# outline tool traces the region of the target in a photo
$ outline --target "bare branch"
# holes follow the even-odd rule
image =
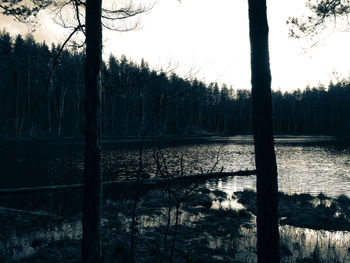
[[[81,28],[82,31],[85,36],[86,36],[86,34],[84,28],[82,26],[81,19],[80,21],[80,16],[82,16],[82,15],[79,10],[79,2],[78,0],[74,0],[74,5],[73,3],[75,10],[76,14],[76,18],[78,22],[78,24]]]
[[[290,26],[289,35],[291,37],[297,38],[304,37],[313,37],[317,35],[326,28],[329,23],[333,24],[334,28],[338,28],[338,26],[344,26],[344,29],[341,31],[350,31],[350,25],[348,15],[350,12],[350,0],[308,0],[306,6],[308,7],[312,14],[306,17],[306,15],[300,19],[293,17],[288,18],[287,22]]]
[[[149,5],[148,6],[144,5],[136,5],[130,0],[127,5],[122,7],[117,7],[119,6],[114,5],[108,8],[104,7],[102,10],[102,21],[104,27],[110,30],[122,32],[132,31],[138,28],[141,22],[137,19],[135,22],[130,22],[129,20],[138,16],[147,13],[152,10],[155,4]],[[125,20],[128,20],[128,22],[120,23]]]
[[[8,16],[12,16],[17,21],[26,24],[33,32],[37,23],[37,16],[40,11],[46,8],[51,4],[51,0],[33,0],[29,3],[23,3],[23,0],[4,0],[0,2],[0,14]]]
[[[210,173],[212,173],[215,169],[218,164],[220,159],[219,156],[220,158],[220,153],[223,147],[227,144],[227,139],[219,148],[216,155],[216,160],[214,164],[209,172]]]
[[[81,28],[85,26],[86,25],[84,25],[76,27],[66,39],[62,45],[54,60],[50,69],[47,81],[47,89],[49,86],[52,74],[57,62],[59,57],[64,49],[64,48],[66,45],[76,32],[78,32]]]

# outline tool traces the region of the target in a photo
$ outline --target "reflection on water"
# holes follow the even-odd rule
[[[276,151],[279,179],[279,190],[288,194],[299,193],[309,193],[315,195],[321,192],[334,197],[344,194],[350,197],[350,147],[340,145],[333,141],[325,141],[323,137],[283,138],[276,139]],[[82,181],[83,161],[83,152],[84,148],[82,144],[54,144],[25,142],[19,143],[13,142],[0,147],[0,163],[3,172],[0,188],[60,184],[78,183]],[[212,139],[195,143],[184,143],[174,142],[162,145],[162,152],[166,158],[169,171],[174,174],[178,174],[180,170],[180,160],[183,155],[185,173],[190,174],[210,171],[216,161],[219,148],[221,148],[216,170],[232,171],[254,169],[254,147],[251,137],[234,137],[226,140],[222,148],[223,142]],[[320,248],[321,253],[333,253],[339,258],[339,262],[350,262],[348,250],[350,246],[350,237],[348,232],[316,231],[287,226],[282,226],[281,231],[281,242],[295,255],[303,253],[300,257],[307,257],[313,253],[316,247]],[[34,240],[46,240],[45,242],[67,238],[80,238],[81,230],[80,220],[71,220],[61,223],[53,223],[50,227],[38,226],[23,234],[22,229],[15,229],[4,239],[0,241],[0,249],[16,257],[28,255],[35,252]],[[81,191],[69,191],[62,193],[50,193],[0,198],[0,206],[31,211],[44,212],[51,216],[61,216],[72,218],[81,211]],[[138,144],[110,143],[104,145],[103,156],[104,180],[117,180],[134,177],[138,162]],[[235,198],[234,192],[255,188],[255,176],[236,177],[206,181],[205,187],[211,191],[220,190],[225,192],[227,196],[223,199],[214,201],[211,208],[216,209],[228,208],[238,210],[243,208]],[[244,262],[254,262],[255,236],[254,229],[242,229],[245,239],[235,243],[242,245],[241,257]],[[146,172],[156,177],[156,170],[151,143],[148,143],[143,151],[143,159]],[[141,215],[139,219],[145,227],[151,227],[159,223],[159,218]],[[192,222],[199,220],[200,215],[194,215],[184,212],[180,220]],[[208,237],[209,242],[213,247],[223,245],[223,240],[212,240]],[[332,254],[321,257],[332,258]],[[249,246],[253,251],[246,250]],[[33,223],[29,221],[27,226]],[[289,262],[295,262],[290,258]]]
[[[308,229],[289,226],[280,226],[280,241],[282,249],[282,262],[296,262],[296,259],[307,258],[311,258],[317,254],[318,259],[328,259],[324,262],[350,262],[350,254],[348,250],[350,247],[350,233],[345,231],[317,231]],[[26,221],[27,226],[22,230],[16,226],[12,226],[12,229],[7,229],[11,232],[0,238],[0,254],[17,259],[29,256],[35,253],[41,248],[46,246],[51,242],[60,240],[75,239],[81,239],[81,221],[76,219],[59,221],[55,222],[55,219],[50,218],[44,219],[46,223],[34,226],[34,230],[30,230],[31,224],[38,222],[39,219],[32,218],[28,221],[25,216],[20,219]],[[251,221],[251,228],[243,225],[239,229],[239,235],[220,236],[211,234],[215,229],[220,227],[220,220],[217,226],[210,226],[212,229],[199,234],[206,239],[209,248],[214,249],[235,250],[235,259],[239,259],[243,262],[256,262],[256,238],[255,217]],[[137,218],[139,225],[138,227],[140,235],[147,235],[151,229],[166,225],[167,217],[167,208],[157,208],[149,207],[147,211],[142,209],[148,205],[141,203],[138,210],[139,214]],[[128,231],[131,220],[121,208],[123,201],[107,200],[105,210],[114,209],[120,212],[103,218],[103,225],[107,227],[109,234],[114,235],[120,235],[120,230],[114,228],[115,222],[119,220],[122,223],[124,231]],[[188,227],[198,226],[206,220],[206,214],[202,213],[192,213],[184,207],[180,207],[179,226]],[[233,198],[227,196],[227,198],[213,201],[212,209],[223,209],[232,208],[238,210],[242,209],[242,205]],[[199,233],[183,233],[183,228],[180,228],[178,235],[189,235],[195,239]],[[171,226],[175,224],[175,212],[173,208],[172,215]],[[160,209],[160,213],[155,212]]]
[[[293,142],[294,143],[277,141],[276,146],[276,153],[279,181],[279,191],[289,194],[298,193],[306,193],[316,195],[321,192],[329,196],[335,197],[342,194],[350,196],[350,147],[337,145],[330,143],[325,144]],[[253,144],[239,144],[229,144],[222,149],[222,156],[218,167],[224,166],[226,170],[253,169],[254,165]],[[223,190],[229,194],[249,188],[255,189],[255,176],[249,176],[247,177],[234,177],[214,182],[214,185],[207,185],[211,189],[218,189]]]
[[[321,192],[331,196],[337,196],[341,194],[350,195],[350,147],[340,145],[326,137],[282,137],[276,139],[276,151],[279,179],[279,190],[288,193],[306,193],[317,194]],[[67,143],[63,144],[23,142],[18,144],[13,142],[0,146],[0,163],[3,173],[0,188],[38,185],[65,184],[82,182],[84,148],[82,144]],[[192,143],[179,141],[163,144],[162,151],[166,159],[169,171],[177,175],[180,171],[180,159],[183,154],[184,166],[184,172],[188,174],[206,172],[210,170],[216,161],[218,151],[221,146],[219,160],[215,170],[233,171],[249,169],[254,169],[254,150],[252,137],[231,137],[217,142],[213,138]],[[105,180],[116,180],[135,176],[138,164],[139,144],[135,143],[107,143],[103,145],[103,167]],[[255,187],[255,176],[251,176],[243,178],[237,177],[226,180],[224,184],[215,186],[232,192],[243,189]],[[154,159],[152,143],[148,142],[143,151],[143,159],[146,172],[152,176],[156,176],[156,167]]]

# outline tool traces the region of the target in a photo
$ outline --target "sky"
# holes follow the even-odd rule
[[[195,77],[207,83],[216,81],[221,85],[225,83],[235,89],[242,88],[250,89],[250,54],[247,0],[158,0],[151,11],[139,17],[140,29],[125,33],[104,30],[103,51],[103,56],[106,61],[111,53],[119,58],[123,54],[139,64],[143,57],[149,64],[151,68],[168,70],[172,69],[181,76],[190,76]],[[272,86],[274,90],[288,91],[303,89],[308,85],[312,87],[321,84],[327,86],[330,81],[339,78],[348,78],[350,74],[350,53],[348,47],[350,40],[350,32],[342,32],[338,30],[329,30],[320,36],[321,41],[314,47],[310,48],[314,42],[307,38],[299,39],[288,38],[288,26],[285,21],[291,16],[299,17],[308,13],[305,4],[306,0],[268,0],[267,5],[269,28],[269,36],[270,58],[272,77]],[[53,22],[50,15],[41,12],[39,19],[40,25],[34,33],[34,37],[39,41],[62,43],[69,33]],[[12,18],[0,16],[0,26],[13,34],[27,34],[28,28],[24,25],[14,22]]]

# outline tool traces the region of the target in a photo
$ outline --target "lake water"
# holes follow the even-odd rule
[[[339,143],[328,137],[281,137],[275,139],[275,144],[278,168],[279,190],[286,193],[308,193],[314,195],[321,193],[335,197],[343,194],[350,197],[350,147]],[[9,232],[3,232],[3,237],[0,241],[0,247],[17,257],[25,256],[35,252],[33,242],[44,239],[51,240],[59,240],[67,237],[79,239],[81,231],[80,219],[75,216],[81,211],[81,190],[52,193],[30,194],[0,198],[0,212],[8,211],[15,221],[19,213],[25,221],[17,226],[5,221],[5,228]],[[83,176],[84,144],[80,141],[66,140],[60,142],[50,141],[24,141],[7,141],[0,144],[0,164],[2,168],[0,188],[23,187],[31,186],[81,183]],[[170,173],[177,175],[181,169],[181,160],[184,174],[198,174],[212,169],[216,171],[232,171],[254,169],[254,147],[252,137],[239,137],[223,138],[195,138],[163,140],[160,147]],[[104,180],[121,180],[134,178],[139,165],[140,153],[140,143],[135,140],[112,140],[103,142],[103,170]],[[225,191],[230,197],[233,192],[240,191],[247,188],[255,189],[255,176],[245,176],[210,180],[204,183],[208,189]],[[154,177],[157,173],[154,158],[154,151],[157,141],[146,141],[142,150],[142,156],[145,172]],[[326,232],[326,241],[338,235],[347,235],[340,239],[349,243],[349,233],[345,232],[338,233]],[[291,231],[295,236],[301,231],[305,236],[305,231],[292,227]],[[41,215],[42,221],[30,221],[37,215]],[[69,219],[68,215],[73,216],[71,220],[61,220],[57,216]],[[282,232],[289,227],[283,227]],[[255,240],[250,242],[255,246]],[[340,248],[345,246],[338,244]]]
[[[345,195],[350,196],[350,146],[342,145],[328,137],[284,137],[275,139],[278,170],[279,190],[286,193],[304,193],[317,194],[321,192],[327,195],[334,196]],[[1,177],[0,188],[4,188],[77,183],[82,182],[83,172],[84,146],[82,142],[72,141],[58,142],[36,141],[28,141],[16,142],[1,143],[0,152]],[[218,162],[214,170],[232,171],[254,169],[254,149],[252,137],[240,137],[170,140],[161,142],[161,149],[166,161],[168,169],[172,174],[178,174],[181,169],[180,160],[183,155],[183,169],[186,174],[194,174],[211,170],[218,157]],[[104,180],[118,180],[135,177],[139,164],[140,143],[134,140],[127,141],[106,141],[103,145],[103,154]],[[235,177],[210,187],[218,187],[227,191],[234,191],[255,187],[255,176]],[[147,141],[144,146],[142,153],[145,172],[152,176],[156,175],[156,165],[154,159],[154,145],[158,143]]]
[[[275,140],[278,171],[279,191],[290,194],[297,193],[306,193],[314,195],[321,193],[334,197],[343,194],[350,197],[350,147],[339,143],[329,137],[280,137]],[[59,141],[24,141],[10,141],[1,144],[0,150],[1,179],[0,188],[24,187],[33,186],[70,184],[83,182],[84,145],[82,141],[71,140]],[[159,142],[155,141],[145,141],[142,153],[142,159],[145,172],[152,176],[157,176],[156,163],[154,157],[154,150],[159,143],[169,173],[176,175],[180,173],[182,156],[182,167],[184,174],[197,174],[211,170],[218,171],[234,171],[250,169],[254,169],[254,147],[252,137],[246,136],[223,138],[202,138],[170,139]],[[0,207],[4,207],[32,211],[43,211],[55,214],[75,214],[82,209],[81,191],[67,191],[63,192],[30,194],[0,198]],[[103,175],[105,181],[130,179],[135,178],[139,166],[140,148],[141,143],[136,140],[115,140],[103,142]],[[230,177],[223,179],[207,180],[206,185],[208,189],[225,191],[230,196],[235,192],[249,188],[254,190],[256,177],[254,176]]]

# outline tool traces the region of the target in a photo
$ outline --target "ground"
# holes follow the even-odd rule
[[[170,212],[170,224],[168,225],[169,202],[167,189],[158,189],[143,193],[137,204],[136,214],[134,262],[170,262],[171,254],[174,262],[256,262],[256,230],[255,226],[256,210],[256,193],[251,190],[237,192],[230,196],[220,191],[211,191],[200,185],[183,185],[171,187]],[[286,195],[280,192],[279,199],[281,250],[282,262],[345,262],[350,259],[350,242],[349,238],[350,222],[350,199],[344,195],[333,199],[321,194],[314,196],[303,194]],[[16,263],[21,262],[37,263],[46,262],[79,262],[80,254],[80,215],[70,219],[57,217],[49,220],[43,215],[25,215],[1,211],[2,223],[1,227],[3,252],[0,258],[4,262]],[[130,255],[130,226],[134,201],[131,194],[128,198],[116,200],[106,199],[103,217],[103,242],[105,262],[128,262]],[[26,236],[35,237],[31,239],[23,239],[16,249],[11,249],[5,242],[12,239],[20,240]],[[21,245],[23,256],[27,251],[28,257],[18,257]],[[176,213],[176,204],[180,207]],[[338,240],[333,238],[338,235]]]

